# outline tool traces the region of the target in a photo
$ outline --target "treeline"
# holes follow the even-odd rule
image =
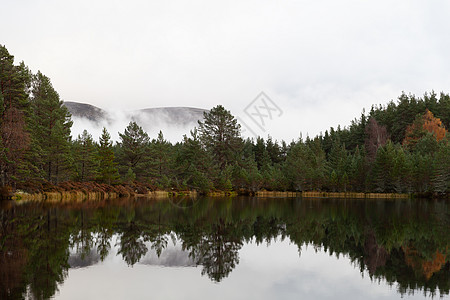
[[[131,122],[120,136],[120,141],[114,144],[105,127],[98,142],[86,131],[73,140],[70,134],[72,123],[70,115],[48,78],[40,72],[33,75],[23,62],[14,66],[14,60],[5,47],[0,46],[0,174],[2,189],[42,190],[45,186],[71,180],[80,182],[95,181],[112,185],[139,182],[159,189],[193,189],[203,192],[217,190],[250,193],[260,190],[299,191],[313,190],[369,192],[414,192],[423,194],[448,195],[450,187],[450,138],[446,129],[450,126],[450,96],[446,94],[426,94],[421,98],[411,95],[402,94],[396,103],[392,101],[386,106],[373,106],[368,114],[364,112],[347,127],[328,130],[314,138],[299,139],[290,143],[276,141],[271,138],[243,139],[240,134],[240,126],[233,115],[220,104],[204,114],[204,119],[180,142],[173,144],[165,139],[161,131],[153,140],[136,122]]]

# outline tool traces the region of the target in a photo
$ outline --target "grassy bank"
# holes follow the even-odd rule
[[[20,191],[15,192],[11,199],[18,202],[40,201],[51,202],[72,202],[95,201],[125,197],[142,197],[160,199],[172,197],[196,197],[201,195],[195,191],[165,191],[161,190],[147,191],[144,193],[123,193],[99,191],[93,192],[79,191],[73,190],[71,191],[59,191],[32,193],[28,193]],[[321,192],[293,192],[271,191],[259,191],[250,196],[257,197],[282,198],[289,197],[316,198],[330,198],[353,199],[407,199],[412,197],[408,194],[382,193],[343,193]],[[231,197],[239,195],[235,192],[215,191],[204,195],[211,197]]]
[[[152,185],[135,182],[127,184],[113,185],[102,184],[94,182],[68,182],[70,181],[54,185],[49,184],[43,185],[39,190],[27,191],[16,190],[15,192],[10,191],[8,196],[3,199],[11,199],[17,201],[74,202],[89,201],[94,201],[127,197],[169,198],[170,197],[195,197],[202,195],[212,197],[229,197],[241,195],[256,197],[280,198],[285,197],[320,198],[373,199],[396,199],[419,198],[439,198],[448,199],[448,195],[424,194],[388,193],[367,193],[345,192],[332,192],[310,191],[297,192],[283,191],[268,191],[264,190],[253,192],[244,190],[234,191],[224,191],[216,190],[206,193],[201,193],[194,190],[165,190]]]

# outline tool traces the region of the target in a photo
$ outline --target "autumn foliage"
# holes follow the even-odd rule
[[[432,260],[427,260],[420,256],[419,252],[415,249],[410,247],[402,247],[405,255],[405,260],[408,265],[421,274],[428,280],[429,280],[434,273],[440,271],[442,267],[446,262],[446,255],[437,250],[434,255]]]
[[[408,145],[414,146],[427,132],[432,133],[435,137],[437,141],[441,141],[445,136],[447,132],[442,122],[439,118],[434,117],[433,113],[427,109],[425,113],[421,116],[417,117],[413,123],[407,127],[405,137],[403,144]]]

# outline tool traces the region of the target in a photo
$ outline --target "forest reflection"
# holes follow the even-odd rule
[[[170,201],[132,198],[98,202],[70,203],[56,205],[44,204],[5,205],[1,211],[0,246],[0,299],[18,299],[29,293],[35,299],[46,299],[52,297],[68,275],[69,268],[89,266],[100,262],[113,252],[120,256],[130,266],[140,263],[173,266],[200,266],[203,274],[216,283],[230,275],[239,262],[239,252],[243,245],[250,242],[258,244],[269,243],[275,239],[289,239],[301,251],[303,244],[323,249],[333,255],[346,255],[361,273],[368,271],[372,280],[383,280],[395,286],[401,295],[416,290],[421,290],[430,295],[448,295],[450,286],[449,236],[450,220],[447,201],[398,200],[376,200],[372,201],[319,199],[267,199],[243,197],[221,199],[215,198],[179,199],[176,206]]]

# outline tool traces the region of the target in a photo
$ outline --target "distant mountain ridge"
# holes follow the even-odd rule
[[[146,124],[150,122],[159,123],[163,122],[175,126],[186,126],[196,124],[198,120],[203,120],[203,113],[209,111],[205,109],[189,107],[159,107],[157,108],[148,108],[131,111],[122,111],[117,113],[121,113],[131,121],[135,121],[138,123],[142,123]],[[90,104],[70,101],[65,101],[64,104],[75,119],[76,118],[83,118],[98,124],[107,122],[108,123],[113,122],[114,116],[113,116],[105,110]]]
[[[100,120],[101,119],[107,119],[108,117],[108,113],[102,109],[92,105],[84,103],[65,101],[64,104],[71,114],[72,116],[76,117],[85,118],[87,119],[95,122]]]

